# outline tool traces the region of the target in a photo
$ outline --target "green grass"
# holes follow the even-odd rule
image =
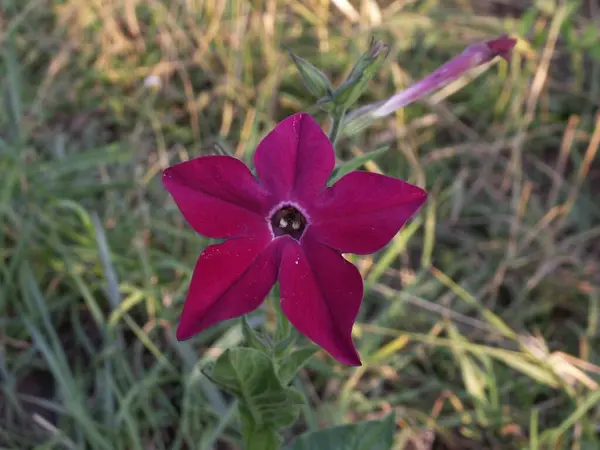
[[[309,400],[298,426],[287,432],[287,440],[300,431],[398,412],[397,449],[600,449],[600,170],[599,143],[600,69],[598,9],[571,1],[352,1],[353,11],[342,12],[333,0],[251,1],[190,0],[177,2],[153,0],[5,0],[0,18],[1,81],[0,146],[0,446],[11,449],[238,449],[241,436],[230,398],[213,386],[200,372],[201,364],[242,340],[238,322],[222,324],[183,344],[175,340],[174,331],[194,262],[206,242],[191,231],[160,184],[160,171],[170,164],[213,151],[215,143],[247,161],[264,133],[285,116],[300,110],[312,111],[325,128],[329,125],[302,88],[284,46],[316,65],[338,84],[373,35],[392,43],[390,59],[361,102],[382,100],[474,42],[507,32],[520,38],[512,63],[499,62],[464,86],[457,83],[340,144],[342,160],[390,144],[390,150],[366,166],[426,187],[431,201],[381,253],[355,260],[365,277],[367,289],[355,337],[365,365],[357,369],[341,367],[321,352],[295,382]],[[160,89],[143,86],[148,75],[161,77]],[[257,323],[272,324],[272,316],[256,314]]]

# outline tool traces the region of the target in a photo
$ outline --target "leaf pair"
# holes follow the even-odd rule
[[[248,415],[247,419],[259,428],[270,428],[277,429],[286,427],[294,423],[297,418],[299,411],[298,406],[302,405],[304,401],[302,394],[295,389],[285,386],[277,375],[273,362],[268,356],[260,351],[249,348],[235,348],[225,350],[205,373],[211,380],[236,396],[245,409],[244,413]]]
[[[280,364],[278,374],[272,359],[261,351],[250,348],[235,348],[225,350],[205,373],[211,380],[236,396],[241,404],[239,409],[243,427],[246,450],[263,450],[280,448],[281,438],[277,431],[293,424],[298,418],[300,407],[304,401],[302,394],[295,389],[287,386],[298,371],[316,351],[317,347],[311,346],[296,350]],[[394,415],[392,414],[380,421],[366,421],[355,424],[343,425],[305,434],[297,438],[286,450],[389,450],[393,444],[394,422]]]

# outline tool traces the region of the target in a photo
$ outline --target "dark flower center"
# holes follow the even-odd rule
[[[284,235],[289,235],[298,241],[301,237],[306,226],[307,221],[303,214],[299,210],[292,206],[288,205],[283,207],[273,214],[270,220],[273,232],[276,237]]]

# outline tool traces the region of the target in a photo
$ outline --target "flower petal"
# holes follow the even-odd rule
[[[328,138],[314,119],[308,114],[298,113],[283,120],[264,138],[256,149],[254,160],[257,173],[262,184],[272,193],[276,196],[278,203],[285,200],[294,201],[301,201],[310,199],[325,186],[335,164],[335,157],[333,148]]]
[[[270,236],[263,236],[248,238],[235,238],[206,248],[197,261],[177,331],[177,339],[182,340],[187,339],[218,322],[240,316],[250,312],[258,307],[269,293],[277,278],[280,254],[278,241],[271,241]]]
[[[311,230],[319,241],[334,248],[343,253],[367,254],[375,252],[385,246],[426,200],[427,196],[426,192],[420,188],[395,178],[364,171],[355,171],[344,176],[330,188],[322,192],[312,205],[309,211],[312,218]]]
[[[227,156],[203,156],[169,167],[164,171],[162,179],[165,186],[174,199],[185,218],[198,233],[213,238],[222,238],[255,235],[264,228],[269,228],[265,218],[272,204],[269,203],[269,194],[262,188],[246,166],[238,159]]]
[[[351,331],[359,309],[363,294],[362,279],[357,269],[334,250],[319,243],[307,232],[302,241],[302,245],[289,239],[283,249],[279,276],[282,310],[297,329],[323,348],[339,361],[348,365],[356,366],[362,364],[352,341]]]

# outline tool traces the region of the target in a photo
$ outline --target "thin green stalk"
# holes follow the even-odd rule
[[[331,118],[332,119],[332,123],[329,135],[329,138],[334,148],[341,131],[343,122],[345,115],[345,110],[340,111],[335,111]]]

